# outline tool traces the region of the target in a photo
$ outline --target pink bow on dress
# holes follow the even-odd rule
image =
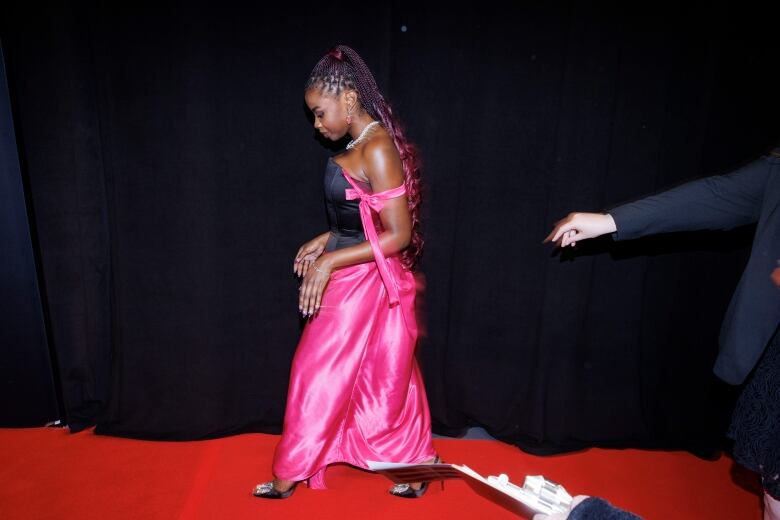
[[[406,194],[406,189],[404,184],[392,189],[375,193],[367,193],[361,189],[346,171],[342,168],[342,173],[353,188],[345,190],[346,200],[360,199],[359,206],[360,214],[365,234],[370,242],[378,270],[388,292],[390,306],[396,305],[399,301],[397,284],[394,276],[388,268],[386,259],[379,245],[377,232],[371,214],[372,209],[378,213],[384,206],[384,201],[393,198]]]

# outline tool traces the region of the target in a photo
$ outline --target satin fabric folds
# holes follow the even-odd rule
[[[360,199],[361,220],[375,254],[375,261],[334,270],[324,293],[319,311],[306,324],[293,360],[282,438],[274,455],[273,472],[279,478],[293,481],[308,480],[310,489],[326,489],[324,475],[327,464],[341,462],[367,469],[367,461],[420,462],[434,458],[429,411],[421,374],[414,355],[418,332],[415,314],[416,283],[413,273],[405,270],[396,255],[385,259],[379,248],[371,211],[380,211],[383,200],[403,194],[402,188],[373,194],[363,191],[346,172],[341,171],[352,187],[346,194],[347,199]]]

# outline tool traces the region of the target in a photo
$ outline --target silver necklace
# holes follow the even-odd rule
[[[359,142],[365,138],[369,129],[376,125],[381,124],[377,121],[372,121],[371,123],[367,124],[357,138],[351,141],[346,145],[346,149],[350,149],[357,145]]]

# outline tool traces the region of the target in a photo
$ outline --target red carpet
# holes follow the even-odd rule
[[[301,518],[322,519],[365,518],[376,519],[425,518],[474,519],[518,519],[518,515],[472,492],[462,481],[447,481],[444,492],[436,485],[420,500],[401,500],[385,493],[390,484],[384,477],[345,466],[330,467],[327,476],[329,491],[313,491],[301,485],[289,500],[266,501],[250,496],[254,484],[269,479],[272,451],[279,437],[259,434],[249,434],[214,440],[189,442],[152,442],[94,435],[91,430],[73,434],[61,429],[36,428],[32,429],[0,429],[0,519],[290,519]],[[760,498],[756,491],[747,491],[732,481],[732,461],[724,457],[715,462],[702,461],[687,453],[595,449],[563,456],[537,457],[493,440],[434,440],[435,445],[445,461],[465,464],[484,475],[505,472],[520,485],[525,474],[542,474],[563,484],[571,494],[599,495],[648,519],[760,519]],[[756,480],[748,472],[746,479],[751,486]]]

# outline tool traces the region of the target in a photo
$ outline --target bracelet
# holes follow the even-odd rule
[[[314,264],[312,264],[312,268],[316,271],[322,273],[326,273],[326,271],[320,269]]]

